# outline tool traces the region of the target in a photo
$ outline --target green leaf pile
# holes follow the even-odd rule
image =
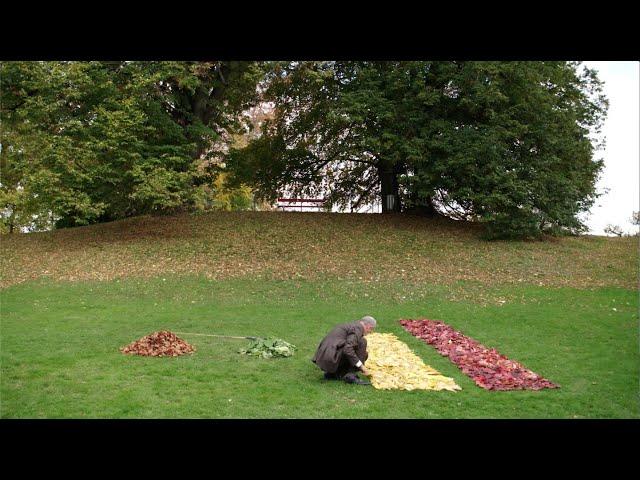
[[[241,348],[238,353],[247,355],[260,356],[263,358],[280,357],[288,357],[293,355],[297,347],[281,339],[275,338],[257,338],[250,344],[248,348]]]

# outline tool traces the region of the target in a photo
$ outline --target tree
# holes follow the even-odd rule
[[[576,214],[589,208],[595,199],[595,182],[603,162],[593,160],[594,148],[589,134],[598,133],[607,105],[595,73],[569,62],[291,62],[273,64],[266,81],[263,100],[275,103],[274,119],[265,123],[262,135],[243,149],[231,150],[228,159],[237,179],[255,186],[261,196],[273,199],[281,189],[288,188],[299,194],[327,193],[328,202],[342,206],[380,200],[384,213],[419,207],[428,214],[440,213],[451,217],[485,222],[491,236],[536,236],[543,232],[578,231],[584,228]]]
[[[257,64],[245,62],[3,62],[0,70],[2,101],[1,111],[3,124],[1,187],[5,222],[13,229],[16,221],[26,223],[36,215],[54,219],[57,226],[73,226],[155,212],[165,212],[195,205],[199,185],[213,185],[216,173],[215,163],[211,163],[218,147],[241,126],[240,113],[254,102],[256,83],[262,74]]]
[[[0,179],[5,222],[11,232],[18,226],[30,227],[34,218],[47,218],[51,211],[59,219],[63,212],[73,213],[86,219],[95,218],[104,206],[98,202],[92,202],[87,192],[91,186],[86,186],[82,191],[77,188],[80,183],[87,180],[87,171],[95,164],[93,152],[83,144],[92,136],[88,129],[82,128],[95,121],[94,116],[83,109],[83,105],[94,105],[104,93],[104,83],[92,71],[79,65],[38,62],[3,62],[0,66],[2,105],[1,113],[2,123],[2,158]],[[88,118],[83,122],[83,116]]]
[[[619,237],[622,237],[624,232],[620,226],[611,224],[609,224],[604,228],[604,232],[608,234],[615,235]]]
[[[27,139],[17,140],[23,145],[23,149],[19,150],[14,147],[17,138],[14,132],[4,130],[2,142],[0,146],[0,233],[12,233],[23,228],[34,230],[44,229],[51,226],[51,219],[48,214],[47,203],[42,194],[38,194],[38,185],[43,186],[47,184],[47,177],[40,171],[29,168],[29,164],[24,157]]]
[[[253,192],[249,186],[232,182],[222,158],[218,157],[214,163],[217,173],[216,177],[212,185],[205,184],[199,187],[197,195],[196,208],[200,210],[210,209],[232,211],[255,209],[264,210],[271,210],[270,205],[263,202],[256,202]],[[258,138],[261,123],[270,116],[269,107],[261,106],[251,107],[242,113],[245,121],[244,130],[231,135],[225,142],[220,142],[219,150],[224,151],[230,146],[241,148],[245,146],[253,139]],[[203,167],[207,166],[209,162],[204,162]]]
[[[379,196],[391,195],[393,199],[389,209],[387,203],[383,203],[383,211],[400,209],[398,175],[402,170],[389,139],[382,143],[384,124],[393,122],[388,116],[393,104],[384,98],[385,85],[394,73],[393,65],[384,62],[370,65],[363,62],[293,62],[289,64],[276,64],[268,77],[263,101],[275,103],[274,117],[264,123],[263,135],[249,144],[245,149],[231,151],[228,162],[238,179],[255,185],[259,194],[273,200],[283,188],[300,195],[317,195],[320,191],[328,192],[327,203],[345,206],[352,200],[354,208]]]
[[[589,209],[596,197],[594,186],[603,161],[593,159],[594,147],[590,138],[591,132],[598,134],[607,105],[599,82],[593,71],[585,70],[581,73],[577,64],[564,62],[472,62],[459,65],[445,65],[449,91],[444,102],[447,112],[443,116],[448,119],[428,141],[428,156],[424,155],[421,166],[428,175],[419,182],[427,190],[431,189],[443,205],[451,206],[464,217],[486,222],[491,237],[533,237],[542,233],[579,232],[587,228],[578,219],[578,214]]]

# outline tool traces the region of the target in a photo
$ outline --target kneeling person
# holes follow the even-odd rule
[[[368,357],[366,340],[364,336],[375,328],[376,320],[370,316],[365,316],[360,320],[336,326],[321,342],[312,360],[318,367],[324,371],[326,379],[338,379],[350,383],[369,385],[370,383],[359,378],[355,373],[359,371],[365,375],[369,374],[364,364]]]

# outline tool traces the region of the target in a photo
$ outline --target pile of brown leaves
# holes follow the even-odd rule
[[[124,347],[120,348],[120,351],[125,354],[135,354],[145,356],[154,356],[158,357],[169,356],[176,356],[193,353],[195,348],[169,331],[159,331],[148,335]]]

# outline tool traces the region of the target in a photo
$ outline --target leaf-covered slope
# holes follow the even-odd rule
[[[43,233],[4,235],[2,239],[2,287],[42,277],[74,281],[96,279],[104,280],[128,277],[151,277],[174,274],[199,274],[218,279],[247,276],[254,278],[332,278],[371,282],[403,281],[448,284],[461,280],[473,280],[485,283],[528,283],[538,285],[588,287],[605,286],[636,288],[638,238],[571,237],[541,241],[488,242],[482,239],[476,226],[442,219],[431,220],[413,216],[282,212],[217,212],[201,215],[183,215],[167,217],[138,217],[115,222]]]

